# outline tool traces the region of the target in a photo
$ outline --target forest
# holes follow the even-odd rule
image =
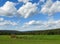
[[[23,31],[25,32],[21,31],[11,30],[0,30],[0,35],[9,35],[13,34],[18,35],[60,35],[60,29],[52,29],[48,30],[43,30],[31,31]]]

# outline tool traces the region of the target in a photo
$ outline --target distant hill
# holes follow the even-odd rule
[[[0,30],[0,35],[9,35],[13,34],[20,35],[60,35],[60,29],[52,29],[50,30],[43,30],[31,31],[27,31],[23,32],[14,30]]]
[[[8,35],[13,34],[17,34],[22,33],[20,31],[12,30],[0,30],[0,35]]]

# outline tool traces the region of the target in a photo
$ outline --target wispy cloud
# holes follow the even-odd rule
[[[9,25],[7,26],[11,25],[14,26],[18,25],[18,23],[8,20],[3,19],[5,18],[0,18],[0,26],[5,26]]]
[[[60,28],[60,20],[54,21],[56,20],[48,21],[43,21],[45,22],[41,21],[37,21],[34,20],[27,22],[23,25],[22,30],[22,31],[26,31],[39,30],[46,30],[51,29]]]

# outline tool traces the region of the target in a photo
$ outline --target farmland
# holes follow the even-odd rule
[[[16,38],[11,38],[11,35],[0,35],[0,44],[60,44],[60,35],[16,35]]]

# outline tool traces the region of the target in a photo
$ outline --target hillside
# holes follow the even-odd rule
[[[50,30],[44,30],[32,31],[27,31],[23,32],[14,30],[0,30],[0,35],[9,35],[13,34],[22,35],[60,35],[60,29],[52,29]]]

